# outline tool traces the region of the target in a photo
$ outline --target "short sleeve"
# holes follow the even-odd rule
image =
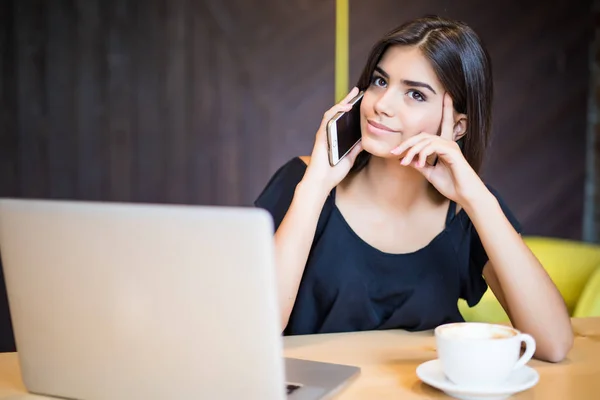
[[[269,212],[273,218],[275,230],[277,230],[286,213],[292,201],[296,187],[303,177],[306,170],[306,165],[299,157],[295,157],[279,168],[271,178],[254,203],[255,206],[262,208]]]
[[[255,206],[264,209],[270,213],[273,219],[275,231],[278,229],[290,206],[294,196],[296,187],[303,177],[307,167],[305,163],[299,157],[295,157],[286,163],[276,171],[254,203]],[[317,225],[315,235],[315,240],[318,240],[328,223],[334,203],[333,195],[330,194],[323,205]]]
[[[473,224],[471,222],[470,227],[471,232],[469,259],[469,275],[463,285],[461,297],[465,299],[471,308],[477,304],[487,289],[487,285],[483,277],[483,268],[489,259],[478,234]],[[520,223],[516,217],[495,189],[487,185],[488,189],[496,198],[505,216],[518,233],[522,233],[522,228]]]

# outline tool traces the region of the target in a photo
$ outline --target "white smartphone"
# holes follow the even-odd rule
[[[339,112],[327,123],[326,128],[329,159],[331,167],[336,165],[361,141],[360,112],[360,102],[364,94],[363,90],[348,103],[352,105],[352,109],[347,112]]]

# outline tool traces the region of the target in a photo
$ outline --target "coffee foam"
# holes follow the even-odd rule
[[[450,326],[440,329],[439,334],[447,338],[458,339],[473,339],[477,340],[490,339],[504,339],[516,336],[516,332],[509,328],[486,325],[485,324],[479,325],[464,325]]]

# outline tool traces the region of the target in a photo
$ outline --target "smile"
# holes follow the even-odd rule
[[[368,120],[367,123],[367,128],[369,132],[375,135],[387,135],[392,134],[397,132],[386,126],[378,123],[374,121]]]

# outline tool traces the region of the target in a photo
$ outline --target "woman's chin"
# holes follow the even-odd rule
[[[391,153],[391,152],[396,146],[384,142],[369,140],[362,139],[362,144],[364,151],[365,151],[373,156],[381,158],[398,158],[398,156]]]

